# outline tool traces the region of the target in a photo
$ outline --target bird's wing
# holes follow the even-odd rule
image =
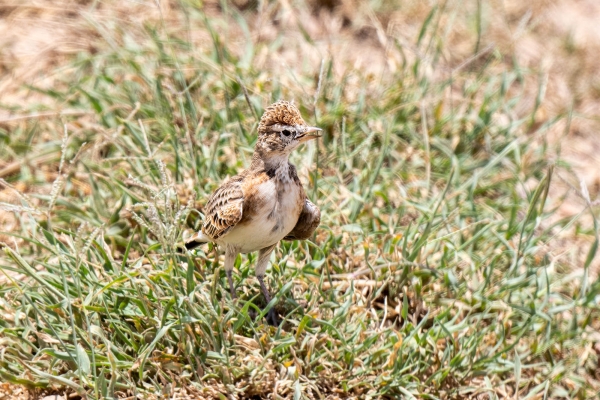
[[[293,230],[284,237],[284,240],[306,240],[311,236],[318,226],[320,222],[320,211],[317,206],[307,199],[306,200],[302,212]]]
[[[233,177],[217,189],[212,195],[208,201],[204,209],[205,219],[202,230],[205,235],[214,240],[218,239],[224,235],[239,222],[242,218],[244,199],[241,183],[241,177]]]

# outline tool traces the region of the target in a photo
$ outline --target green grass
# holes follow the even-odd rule
[[[321,66],[297,64],[292,72],[279,72],[257,62],[260,51],[279,54],[278,43],[250,43],[242,52],[228,44],[224,21],[214,21],[190,6],[184,6],[196,27],[210,33],[212,42],[200,48],[188,42],[185,35],[149,27],[135,35],[97,27],[106,44],[93,54],[79,54],[52,89],[34,88],[62,107],[91,113],[27,121],[0,128],[0,157],[13,160],[55,153],[50,170],[26,168],[8,178],[4,185],[46,189],[19,195],[21,203],[13,207],[20,226],[4,246],[0,267],[9,280],[0,289],[0,378],[33,388],[65,388],[91,399],[159,395],[180,388],[200,396],[264,397],[275,391],[282,398],[469,398],[474,396],[536,398],[589,398],[600,388],[594,378],[598,357],[589,351],[598,328],[600,283],[589,281],[588,269],[595,252],[575,270],[547,251],[556,231],[573,220],[551,224],[547,199],[560,197],[549,190],[554,167],[543,133],[556,121],[533,125],[535,109],[517,112],[527,71],[502,68],[499,55],[491,53],[472,68],[443,79],[431,79],[443,49],[436,9],[425,22],[414,45],[427,59],[407,59],[398,70],[375,77],[349,67],[343,76],[333,73],[333,59],[325,58]],[[310,197],[322,209],[322,223],[312,241],[279,244],[267,280],[276,295],[274,303],[286,320],[278,329],[250,316],[265,307],[253,271],[256,254],[237,259],[235,281],[242,298],[236,303],[229,298],[224,271],[212,248],[204,246],[192,256],[175,251],[183,233],[199,228],[203,216],[197,209],[224,178],[249,165],[258,117],[271,100],[294,98],[307,120],[325,129],[319,145],[299,150],[292,160],[298,165]],[[243,24],[244,18],[231,8],[223,18]],[[404,50],[396,42],[390,51]],[[22,113],[40,108],[33,104]]]

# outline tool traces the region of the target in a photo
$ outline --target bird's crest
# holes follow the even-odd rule
[[[258,130],[259,134],[267,131],[269,126],[276,124],[295,125],[306,125],[297,107],[291,103],[283,100],[281,100],[269,105],[260,120]]]

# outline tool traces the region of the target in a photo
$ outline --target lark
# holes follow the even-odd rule
[[[186,248],[191,249],[202,243],[213,242],[226,251],[224,265],[232,298],[236,298],[232,276],[235,259],[239,253],[259,252],[256,267],[256,275],[267,304],[271,301],[271,296],[264,282],[264,278],[271,254],[280,240],[306,240],[312,235],[320,222],[320,210],[307,197],[298,177],[296,169],[289,161],[290,153],[301,144],[317,138],[321,129],[306,125],[297,107],[286,101],[278,101],[267,108],[260,120],[258,128],[258,137],[250,167],[222,184],[210,197],[204,209],[205,219],[202,228],[187,241]],[[278,318],[272,307],[266,316],[269,324],[278,325]]]

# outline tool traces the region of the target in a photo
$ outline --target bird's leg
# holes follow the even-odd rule
[[[256,276],[260,284],[262,292],[265,298],[267,305],[271,302],[271,297],[269,292],[264,282],[264,275],[266,271],[268,264],[270,256],[275,246],[274,245],[261,249],[259,252],[258,260],[256,268]],[[276,312],[273,306],[269,311],[267,315],[267,321],[270,325],[277,326],[279,325],[279,321]]]
[[[235,292],[233,283],[232,274],[236,257],[237,257],[237,253],[231,250],[232,249],[227,249],[225,255],[225,261],[224,266],[225,270],[228,280],[230,292],[232,299],[236,299],[237,297]]]
[[[271,299],[270,294],[264,282],[264,276],[257,276],[257,278],[260,284],[261,288],[261,290],[265,298],[267,304],[270,303]]]

